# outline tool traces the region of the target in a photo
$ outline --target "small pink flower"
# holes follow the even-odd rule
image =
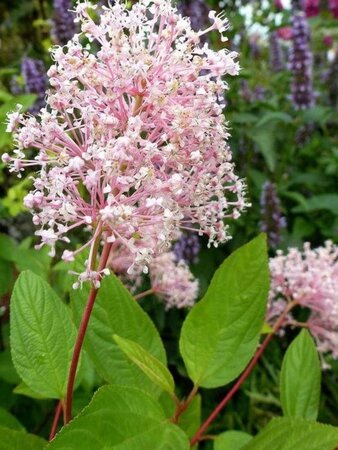
[[[305,0],[304,5],[304,10],[306,14],[307,17],[312,17],[317,16],[320,12],[320,0]]]
[[[284,40],[290,40],[292,37],[292,28],[288,26],[287,26],[277,29],[276,33],[277,32],[278,37]]]
[[[283,10],[284,8],[283,1],[281,0],[274,0],[275,7],[280,10]]]
[[[332,36],[328,35],[327,35],[323,37],[323,44],[328,47],[332,47],[333,43],[333,39]]]
[[[334,18],[338,19],[338,0],[329,0],[329,8]]]

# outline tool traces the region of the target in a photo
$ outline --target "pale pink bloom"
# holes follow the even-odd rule
[[[286,26],[277,29],[277,33],[278,37],[284,40],[290,40],[292,37],[292,28],[288,26]]]
[[[309,243],[305,243],[303,251],[291,247],[286,255],[279,250],[276,257],[270,259],[271,287],[269,296],[270,304],[268,311],[268,321],[272,323],[280,314],[288,302],[295,301],[300,305],[310,310],[310,315],[307,321],[307,325],[317,342],[318,350],[324,353],[330,352],[334,358],[338,358],[338,247],[328,240],[323,248],[322,246],[312,250]],[[286,323],[291,325],[295,323],[291,312]]]
[[[168,252],[160,255],[153,259],[150,265],[150,272],[149,272],[152,289],[157,296],[163,300],[166,309],[174,308],[181,308],[192,307],[197,299],[199,286],[197,281],[192,274],[187,264],[182,260],[177,262],[173,252]]]
[[[104,7],[99,23],[93,21],[89,10],[96,8],[88,1],[77,2],[76,13],[82,31],[63,47],[55,47],[52,51],[53,65],[48,72],[51,89],[47,94],[45,107],[37,117],[15,113],[9,116],[9,130],[15,129],[14,137],[17,147],[12,158],[4,155],[4,162],[12,161],[11,169],[20,173],[24,167],[36,165],[41,168],[34,180],[34,190],[25,198],[25,204],[34,211],[33,222],[41,228],[37,233],[44,244],[54,247],[57,241],[65,239],[70,230],[83,226],[92,236],[82,249],[99,240],[122,244],[133,257],[131,263],[146,271],[153,257],[168,249],[178,230],[193,227],[196,231],[209,237],[209,244],[216,245],[230,238],[224,219],[237,218],[247,206],[244,183],[235,175],[231,153],[227,145],[228,133],[227,124],[217,99],[228,88],[223,76],[238,74],[237,54],[226,50],[212,51],[206,43],[201,47],[200,38],[207,31],[217,30],[222,34],[228,25],[225,18],[211,13],[213,24],[205,31],[193,32],[188,18],[182,18],[167,0],[142,0],[128,9],[124,2],[116,1],[111,7]],[[67,249],[63,259],[70,261],[77,252]],[[36,149],[36,155],[27,160],[24,149]],[[85,275],[92,280],[89,260]]]

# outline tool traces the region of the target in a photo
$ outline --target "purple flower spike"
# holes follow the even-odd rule
[[[314,106],[315,100],[312,79],[312,73],[313,57],[309,46],[310,40],[310,31],[308,23],[304,13],[302,12],[295,12],[292,21],[292,45],[289,57],[289,69],[291,70],[292,74],[291,96],[295,109],[308,109]]]
[[[76,31],[76,27],[74,21],[75,16],[70,10],[72,6],[72,2],[69,0],[54,0],[53,4],[54,8],[53,24],[53,28],[52,32],[55,40],[59,45],[64,45],[72,38]]]
[[[262,220],[260,226],[261,231],[266,232],[267,234],[269,244],[272,248],[276,248],[279,244],[281,240],[281,230],[286,227],[286,219],[282,216],[281,209],[280,199],[278,197],[275,184],[269,181],[267,181],[263,186],[262,190],[260,204],[261,202],[261,212]]]
[[[45,93],[47,81],[46,72],[44,64],[41,60],[26,57],[22,59],[21,70],[25,81],[26,93],[33,93],[37,95],[37,99],[33,106],[29,110],[33,115],[38,113],[45,105]]]

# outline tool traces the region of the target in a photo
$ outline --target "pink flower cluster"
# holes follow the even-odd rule
[[[228,131],[222,109],[216,100],[228,88],[223,75],[236,75],[239,70],[235,52],[210,50],[207,43],[200,45],[202,36],[214,30],[222,34],[227,28],[227,20],[210,12],[212,24],[207,30],[195,32],[191,28],[189,19],[181,17],[167,0],[142,0],[128,9],[125,2],[118,1],[109,7],[104,7],[99,22],[92,19],[96,6],[87,1],[79,1],[76,7],[76,20],[81,26],[81,32],[63,47],[55,47],[51,52],[55,63],[48,71],[51,88],[46,97],[47,107],[36,117],[22,115],[19,110],[9,115],[8,131],[13,131],[17,147],[13,156],[4,155],[2,160],[11,163],[11,170],[21,173],[25,166],[39,165],[40,171],[34,179],[34,190],[25,197],[25,205],[33,211],[33,221],[39,228],[36,234],[41,237],[42,244],[51,245],[53,255],[57,240],[69,242],[68,231],[83,226],[92,234],[85,246],[95,247],[98,241],[117,242],[133,255],[133,262],[146,271],[151,259],[169,248],[179,229],[190,228],[209,237],[209,243],[216,245],[230,238],[224,219],[238,217],[247,206],[244,183],[235,175],[231,153],[227,145]],[[26,160],[25,149],[37,149],[36,157]],[[64,260],[73,260],[75,251],[65,250]],[[89,279],[96,276],[88,270],[87,274]]]
[[[172,251],[165,252],[153,258],[149,266],[149,280],[152,288],[148,291],[137,293],[143,282],[143,273],[136,269],[139,269],[137,265],[132,266],[133,260],[133,254],[127,252],[123,246],[117,247],[114,242],[108,265],[120,278],[136,296],[141,298],[149,294],[154,294],[163,301],[166,309],[174,308],[184,308],[193,306],[198,295],[198,282],[194,277],[189,268],[188,264],[182,260],[178,261],[174,252]]]
[[[309,243],[305,243],[303,251],[293,248],[289,249],[288,253],[284,255],[282,251],[278,251],[276,257],[270,259],[271,284],[270,297],[270,307],[268,311],[268,321],[273,323],[275,319],[285,308],[288,302],[296,301],[299,305],[310,309],[310,315],[305,325],[308,327],[316,340],[318,349],[322,353],[331,353],[334,358],[338,358],[338,247],[328,240],[323,248],[322,246],[312,250]],[[285,324],[297,325],[291,311]]]
[[[192,307],[197,299],[199,286],[197,281],[193,276],[187,264],[182,260],[176,263],[176,258],[174,252],[167,252],[155,257],[150,265],[150,272],[149,272],[152,289],[157,296],[164,302],[166,309],[169,309],[173,307],[180,308]]]

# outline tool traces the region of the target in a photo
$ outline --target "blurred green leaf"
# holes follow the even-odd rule
[[[338,443],[338,428],[321,424],[303,419],[273,418],[270,422],[264,429],[247,444],[243,448],[243,450],[333,450]]]
[[[0,430],[0,450],[40,450],[44,449],[47,442],[41,438],[25,432],[3,427],[1,425]]]
[[[214,450],[240,450],[252,439],[251,435],[241,431],[231,430],[232,431],[227,431],[217,436],[214,442]]]

